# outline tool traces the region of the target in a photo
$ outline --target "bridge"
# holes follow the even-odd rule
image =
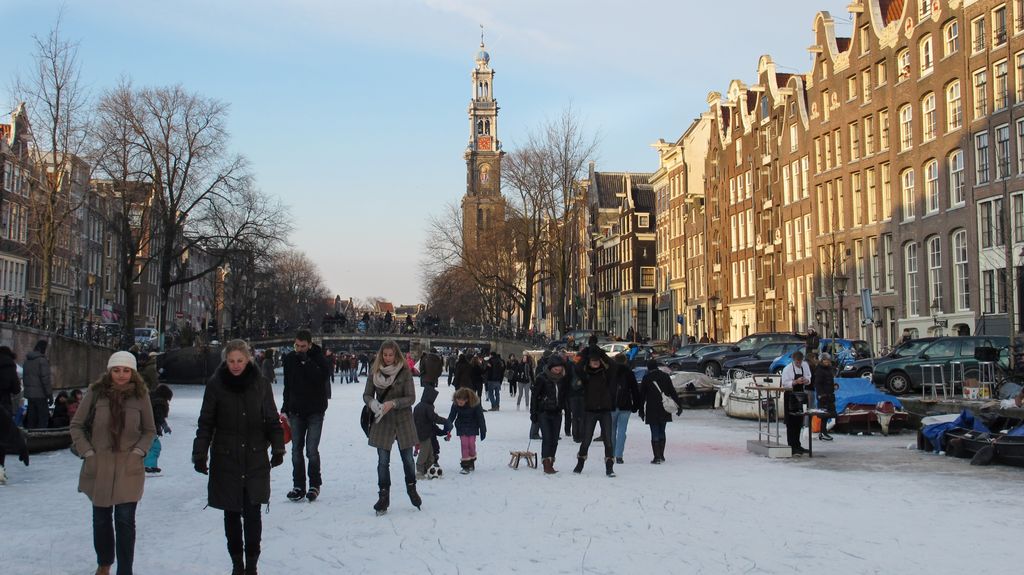
[[[542,346],[512,339],[419,334],[325,333],[313,333],[313,342],[325,349],[344,352],[353,351],[375,351],[388,339],[395,341],[403,351],[418,357],[420,353],[431,348],[445,347],[462,349],[471,348],[494,350],[505,357],[511,354],[521,355],[525,350],[542,348]],[[250,346],[256,349],[291,347],[295,342],[293,334],[283,336],[250,340]]]

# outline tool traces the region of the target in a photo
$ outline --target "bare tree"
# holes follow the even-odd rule
[[[460,267],[451,267],[440,272],[435,275],[424,276],[426,309],[424,313],[435,316],[443,322],[449,322],[453,320],[461,324],[471,324],[477,322],[484,312],[484,303],[479,289],[472,278]]]
[[[55,259],[60,249],[71,251],[70,230],[79,207],[88,200],[89,164],[87,147],[91,118],[88,94],[80,79],[77,44],[62,38],[59,17],[56,25],[45,37],[33,36],[35,46],[30,73],[15,77],[13,91],[18,100],[25,103],[32,128],[33,145],[29,147],[32,173],[32,247],[41,261],[41,304],[46,305],[50,298],[53,283]]]

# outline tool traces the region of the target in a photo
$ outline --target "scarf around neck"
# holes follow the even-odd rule
[[[404,362],[396,361],[397,362],[389,366],[383,366],[373,375],[373,383],[376,388],[381,390],[385,390],[391,387],[394,382],[397,375],[405,365]]]

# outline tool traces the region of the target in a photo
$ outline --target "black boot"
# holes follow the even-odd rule
[[[577,456],[578,461],[577,464],[573,470],[573,473],[581,474],[584,467],[586,456]]]
[[[606,476],[614,478],[615,474],[613,470],[613,466],[615,461],[613,457],[609,457],[605,459],[606,472]]]
[[[411,502],[417,509],[421,509],[422,500],[416,489],[416,485],[415,481],[407,484],[407,492]]]
[[[659,462],[665,462],[665,455],[666,441],[662,440],[658,442],[658,455]]]
[[[652,447],[653,459],[651,460],[651,464],[660,464],[661,460],[659,454],[659,441],[651,441]]]
[[[379,491],[379,498],[373,507],[377,514],[377,515],[381,515],[385,514],[389,506],[389,488],[383,486]]]
[[[469,467],[469,471],[473,472],[474,470],[475,472],[475,465],[476,457],[474,457],[470,459],[468,463]]]
[[[259,553],[252,554],[247,552],[246,555],[244,575],[258,575],[258,571],[257,564],[258,566]]]
[[[245,568],[243,560],[243,555],[240,553],[236,554],[231,554],[232,568],[232,575],[244,575],[245,571]]]
[[[471,470],[470,467],[470,461],[468,460],[462,460],[464,461],[460,461],[461,469],[461,474],[469,474]]]

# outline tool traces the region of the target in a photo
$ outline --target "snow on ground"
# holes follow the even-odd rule
[[[335,384],[321,447],[325,487],[317,503],[291,503],[283,497],[291,485],[291,460],[273,471],[271,511],[264,516],[263,573],[489,573],[595,573],[952,573],[1010,567],[1021,532],[1017,518],[1021,470],[1002,467],[970,467],[966,462],[906,449],[915,439],[910,432],[887,438],[839,436],[830,444],[816,442],[814,459],[770,460],[746,453],[745,441],[753,437],[756,423],[729,419],[721,411],[686,411],[681,421],[669,424],[666,464],[650,465],[649,431],[637,417],[631,420],[624,465],[616,466],[617,478],[605,478],[597,442],[582,476],[571,474],[577,446],[565,438],[560,443],[554,477],[522,465],[518,470],[508,469],[509,450],[526,448],[529,417],[505,395],[500,413],[487,413],[488,439],[480,444],[476,473],[458,475],[459,443],[441,443],[444,479],[419,482],[424,510],[417,511],[404,495],[397,451],[392,458],[393,495],[390,513],[376,518],[371,506],[376,499],[375,455],[358,426],[363,384]],[[174,433],[163,440],[162,476],[148,479],[137,519],[136,572],[143,575],[227,573],[230,569],[223,536],[222,512],[206,508],[206,477],[193,472],[189,459],[203,389],[176,385],[170,420]],[[27,469],[9,457],[10,484],[0,487],[0,563],[3,573],[22,575],[91,574],[95,568],[88,499],[76,492],[79,463],[68,451],[36,455]],[[437,411],[446,417],[451,397],[443,381]]]

